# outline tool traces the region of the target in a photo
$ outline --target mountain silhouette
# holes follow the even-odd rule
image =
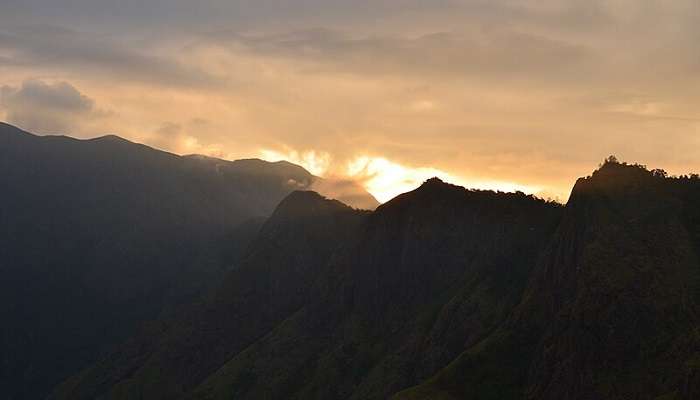
[[[6,124],[0,124],[0,315],[3,322],[0,332],[0,392],[8,399],[41,398],[56,384],[97,359],[115,344],[124,341],[144,322],[188,304],[210,290],[229,269],[235,268],[240,255],[281,200],[295,190],[311,187],[319,179],[301,167],[285,162],[270,163],[260,160],[225,161],[201,156],[180,156],[160,151],[111,135],[89,140],[79,140],[63,136],[36,136]],[[377,204],[368,192],[358,196],[357,191],[352,193],[365,207]]]
[[[663,172],[649,171],[641,166],[607,162],[590,177],[578,179],[557,231],[530,279],[525,294],[511,315],[496,331],[474,346],[468,348],[455,360],[424,383],[397,395],[391,399],[460,399],[464,398],[537,399],[694,399],[700,397],[700,337],[697,333],[700,296],[700,180],[686,177],[670,179]]]
[[[226,399],[695,399],[700,393],[700,338],[697,333],[700,296],[700,181],[695,177],[668,178],[664,172],[607,160],[592,176],[578,180],[565,207],[522,194],[467,190],[432,178],[414,191],[401,195],[371,212],[355,212],[308,192],[293,193],[281,203],[246,252],[244,268],[231,272],[198,311],[177,317],[123,345],[108,357],[59,386],[53,396],[60,399],[128,398]]]
[[[38,137],[2,124],[0,134],[0,204],[0,297],[2,325],[0,389],[7,398],[96,399],[331,399],[455,400],[616,399],[688,400],[700,397],[700,181],[697,175],[670,177],[664,171],[623,163],[611,157],[588,177],[578,179],[565,206],[524,194],[470,190],[434,179],[371,210],[359,210],[309,189],[332,187],[338,195],[348,182],[325,183],[294,164],[256,160],[225,161],[202,156],[176,156],[110,136],[84,141],[61,137]],[[353,189],[344,198],[371,204],[373,199]]]
[[[475,342],[497,326],[517,302],[538,255],[555,229],[562,207],[524,195],[467,190],[432,179],[418,189],[379,207],[374,213],[350,211],[308,192],[295,192],[282,202],[248,250],[243,268],[231,272],[202,310],[182,317],[154,335],[148,332],[61,386],[56,393],[58,398],[195,398],[384,398],[427,377],[459,354],[466,343]]]
[[[156,399],[175,398],[191,390],[228,360],[246,349],[319,296],[324,287],[325,269],[337,247],[349,240],[366,216],[366,212],[355,210],[334,200],[328,200],[313,192],[294,192],[285,199],[262,228],[237,269],[229,272],[220,287],[211,297],[171,321],[159,321],[157,327],[146,330],[105,359],[59,388],[57,397],[76,398],[94,398],[107,394],[111,397],[134,398],[141,396]]]

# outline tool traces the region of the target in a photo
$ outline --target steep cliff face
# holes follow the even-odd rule
[[[531,399],[594,398],[647,398],[683,396],[686,379],[698,354],[699,334],[700,264],[697,254],[698,243],[694,209],[700,206],[691,199],[696,197],[700,186],[697,182],[665,179],[637,167],[608,163],[589,179],[580,181],[573,192],[571,212],[579,223],[578,233],[567,232],[564,245],[574,252],[571,262],[548,264],[543,272],[551,277],[549,282],[538,283],[532,290],[553,293],[555,288],[564,288],[564,292],[551,300],[554,312],[539,344],[540,349],[531,366],[527,395]]]
[[[700,296],[700,263],[698,259],[698,197],[700,186],[697,180],[665,178],[635,166],[607,163],[590,177],[577,182],[557,232],[534,273],[523,298],[511,317],[489,337],[464,353],[442,371],[422,385],[397,395],[398,399],[437,398],[478,399],[495,398],[508,399],[656,399],[691,398],[697,389],[699,343],[698,307]]]

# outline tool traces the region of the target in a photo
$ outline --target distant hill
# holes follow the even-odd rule
[[[434,179],[370,212],[358,212],[309,192],[294,192],[281,203],[248,249],[240,268],[230,272],[208,300],[183,313],[156,322],[107,357],[56,388],[55,399],[393,399],[397,400],[512,399],[695,399],[700,397],[700,257],[700,181],[695,177],[667,178],[663,172],[609,160],[589,177],[578,180],[566,207],[521,194],[466,190]]]
[[[113,345],[132,335],[140,324],[193,301],[219,282],[222,276],[236,265],[240,255],[281,200],[294,190],[309,188],[319,179],[301,167],[285,162],[271,163],[259,160],[226,161],[199,156],[180,156],[160,151],[112,135],[84,141],[62,136],[36,136],[0,122],[0,319],[0,392],[5,399],[41,398],[56,384],[96,359]],[[371,195],[355,187],[354,197],[361,206],[371,207],[377,203]]]

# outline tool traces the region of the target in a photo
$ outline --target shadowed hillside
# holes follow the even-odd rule
[[[106,349],[130,336],[141,323],[182,304],[188,304],[219,282],[223,274],[234,265],[265,219],[285,196],[294,190],[312,185],[317,178],[298,166],[286,162],[270,163],[259,160],[224,161],[200,156],[181,157],[111,136],[88,140],[80,140],[59,136],[38,137],[5,124],[0,124],[0,308],[0,390],[5,398],[38,398],[54,385],[98,358]]]
[[[525,295],[511,317],[495,332],[465,352],[424,384],[399,394],[394,399],[693,399],[700,395],[700,342],[698,312],[700,300],[700,223],[700,181],[696,178],[666,178],[662,171],[648,171],[642,167],[608,162],[590,177],[577,181],[557,232],[530,280]]]
[[[211,298],[173,320],[160,322],[126,344],[118,351],[62,386],[57,393],[60,398],[94,398],[105,395],[111,398],[137,398],[164,399],[175,398],[190,391],[232,357],[239,354],[297,313],[324,290],[328,277],[325,270],[333,255],[356,231],[366,217],[366,212],[354,210],[336,201],[325,199],[313,192],[294,192],[284,200],[266,223],[242,260],[240,267],[228,273],[222,285]]]
[[[3,383],[16,398],[27,397],[27,383],[53,382],[91,360],[123,337],[131,338],[53,389],[52,399],[387,399],[404,400],[513,399],[621,399],[688,400],[700,397],[700,180],[697,175],[669,178],[665,172],[608,159],[589,177],[578,179],[566,207],[519,193],[468,190],[433,179],[371,211],[360,211],[310,191],[291,191],[312,183],[314,178],[296,165],[248,160],[229,162],[199,156],[177,157],[111,137],[90,141],[36,137],[17,131],[0,137],[7,149],[0,161],[13,173],[0,178],[2,197],[2,260],[19,260],[3,266],[3,318],[13,322],[3,329],[3,365],[18,365],[16,369],[3,369]],[[130,334],[139,323],[148,320],[137,335]],[[277,206],[269,196],[283,199]],[[251,217],[272,214],[269,219]]]
[[[58,388],[58,398],[139,398],[251,398],[334,398],[381,399],[423,380],[495,328],[519,299],[527,277],[558,222],[561,207],[520,194],[470,191],[433,179],[415,191],[396,198],[371,214],[355,214],[354,221],[339,219],[350,212],[340,209],[320,218],[329,205],[312,194],[294,193],[282,203],[249,250],[244,268],[231,272],[204,311],[183,317],[160,333],[145,336]]]
[[[89,398],[280,399],[689,399],[698,397],[700,342],[697,307],[700,300],[700,181],[695,177],[668,178],[664,172],[609,160],[589,177],[579,179],[565,208],[520,194],[471,191],[432,179],[416,190],[398,197],[369,214],[358,214],[338,226],[339,216],[348,214],[340,209],[309,225],[329,204],[308,193],[294,194],[284,201],[249,251],[245,277],[242,270],[231,272],[202,312],[193,317],[181,316],[157,334],[147,333],[98,364],[59,386],[56,398]],[[321,225],[326,233],[314,239],[313,251],[305,244]]]

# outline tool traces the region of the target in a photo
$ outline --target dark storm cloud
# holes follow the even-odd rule
[[[65,82],[51,84],[36,80],[27,80],[20,87],[0,86],[0,105],[5,112],[8,121],[31,131],[42,133],[66,133],[88,119],[95,118],[105,114],[96,108],[94,101],[80,92],[73,86]]]

